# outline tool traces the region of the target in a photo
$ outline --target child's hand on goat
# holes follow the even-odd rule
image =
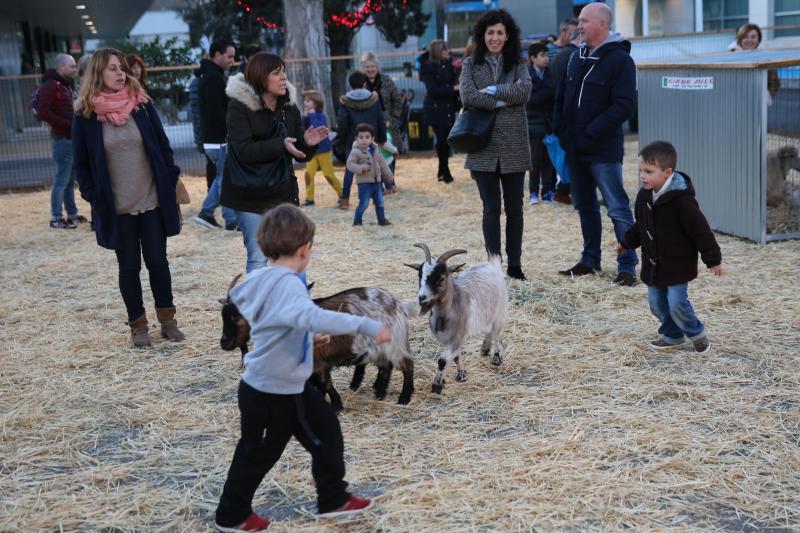
[[[391,332],[387,325],[383,324],[378,334],[375,338],[375,343],[379,345],[389,342],[392,340]]]
[[[330,343],[331,339],[331,335],[314,334],[313,344],[315,348],[324,346]]]

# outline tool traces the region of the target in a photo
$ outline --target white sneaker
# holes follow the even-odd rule
[[[529,205],[534,205],[539,203],[539,200],[538,193],[531,193],[529,203]]]

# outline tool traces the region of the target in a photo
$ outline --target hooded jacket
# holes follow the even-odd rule
[[[566,75],[562,78],[556,101],[553,124],[562,145],[567,152],[586,162],[621,163],[623,156],[623,124],[634,114],[637,98],[635,65],[630,55],[630,43],[618,34],[610,34],[602,44],[590,51],[586,44],[574,52],[568,61]]]
[[[425,52],[419,57],[420,65],[419,78],[424,83],[426,90],[423,106],[423,111],[425,123],[432,126],[453,126],[458,108],[458,102],[457,93],[454,87],[458,82],[454,68],[450,60],[443,60],[438,63],[429,60],[429,53]]]
[[[308,146],[304,140],[304,131],[299,110],[296,104],[296,91],[292,85],[287,83],[288,98],[273,111],[266,107],[252,85],[246,82],[243,74],[237,73],[228,79],[226,93],[230,99],[227,114],[228,149],[233,151],[241,163],[252,165],[274,161],[281,157],[291,157],[284,147],[284,140],[287,136],[296,138],[295,147],[306,155],[306,161],[315,154],[315,147]],[[238,210],[260,214],[270,208],[282,203],[298,204],[298,185],[290,164],[291,179],[284,190],[274,195],[268,192],[243,194],[232,186],[229,172],[224,169],[220,201],[223,206]],[[275,135],[278,120],[285,120],[286,136]]]
[[[550,80],[551,73],[548,67],[544,69],[542,78],[540,78],[533,65],[529,65],[529,69],[532,85],[531,92],[526,107],[526,112],[528,127],[528,132],[530,136],[543,137],[550,133],[551,129],[551,120],[554,98],[554,92]]]
[[[721,252],[714,235],[695,198],[695,193],[690,177],[680,172],[675,172],[666,190],[653,202],[653,191],[641,188],[637,196],[635,206],[635,222],[625,234],[620,244],[627,249],[642,248],[641,280],[649,286],[663,286],[684,284],[696,278],[698,274],[697,265],[698,253],[708,268],[721,264]]]
[[[344,140],[343,146],[348,147],[352,145],[356,135],[355,131],[358,124],[364,123],[373,127],[375,131],[375,142],[382,145],[386,140],[386,129],[385,118],[380,105],[378,93],[364,89],[355,89],[349,91],[340,97],[340,106],[338,116],[338,125],[337,136]]]
[[[67,81],[54,69],[48,69],[43,76],[43,84],[39,90],[39,98],[37,116],[50,126],[52,136],[70,139],[71,131],[73,116],[73,102],[74,80]]]
[[[230,297],[249,324],[253,347],[244,357],[243,381],[260,392],[276,394],[300,394],[313,369],[313,332],[335,335],[354,335],[359,334],[376,337],[382,324],[367,318],[325,310],[314,304],[303,281],[289,268],[282,266],[268,267],[255,270],[248,275],[245,281],[231,290]]]
[[[384,176],[387,182],[392,183],[394,179],[393,175],[385,159],[381,154],[379,148],[373,143],[369,148],[365,149],[360,148],[357,141],[354,141],[351,151],[346,163],[346,168],[355,174],[356,182],[360,184],[377,183],[381,183]],[[369,170],[364,169],[366,165],[369,165]]]
[[[198,70],[199,74],[198,97],[201,129],[200,136],[202,142],[216,144],[225,143],[227,134],[226,123],[226,115],[228,104],[228,98],[226,94],[226,84],[225,73],[222,68],[209,59],[203,59]]]

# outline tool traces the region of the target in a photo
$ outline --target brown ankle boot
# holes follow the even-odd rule
[[[182,341],[186,338],[183,333],[178,329],[176,320],[174,318],[176,311],[176,307],[170,307],[168,308],[156,308],[157,317],[161,325],[161,332],[162,336],[174,342]]]
[[[349,198],[340,198],[338,208],[344,210],[348,210],[349,208]]]
[[[151,344],[148,333],[148,321],[145,313],[135,320],[128,322],[131,329],[131,336],[134,346],[138,348],[146,348],[151,346]]]

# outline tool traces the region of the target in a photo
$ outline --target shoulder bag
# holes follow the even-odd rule
[[[482,149],[489,143],[496,117],[496,109],[489,110],[472,107],[463,109],[458,115],[447,139],[448,144],[457,152],[473,153]],[[497,84],[505,83],[508,73],[504,72]]]

